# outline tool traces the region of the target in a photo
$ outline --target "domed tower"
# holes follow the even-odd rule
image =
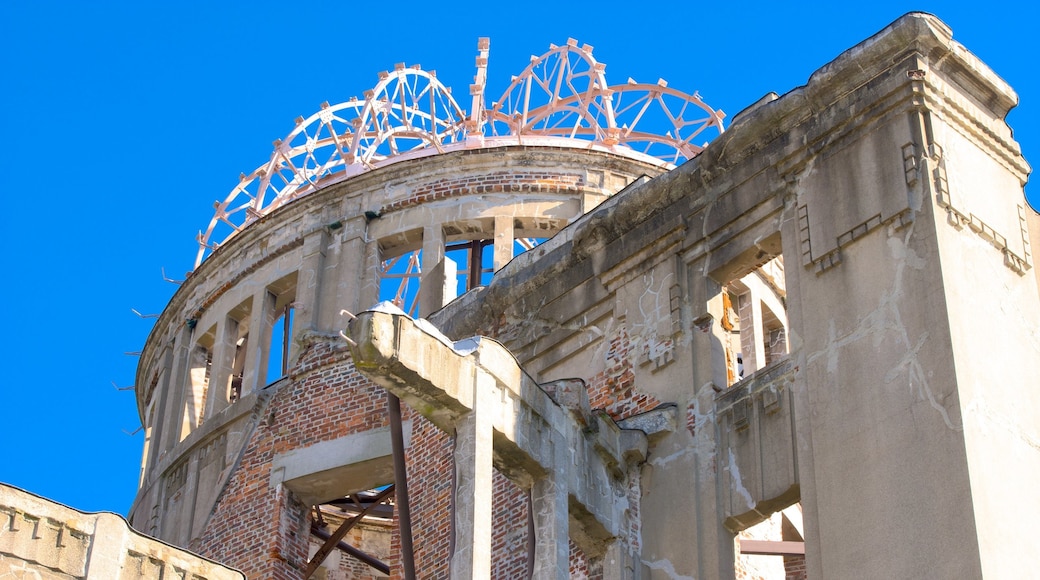
[[[700,152],[702,143],[722,131],[722,113],[664,83],[611,85],[589,46],[570,41],[532,59],[497,101],[485,100],[488,40],[481,39],[468,113],[431,71],[398,65],[360,98],[322,107],[278,141],[269,161],[239,180],[200,235],[196,267],[161,314],[143,349],[137,377],[137,400],[146,435],[140,487],[129,518],[137,529],[240,569],[250,578],[367,578],[421,571],[421,577],[446,577],[455,535],[451,525],[454,439],[355,370],[343,330],[350,315],[386,299],[414,317],[427,317],[464,292],[480,286],[519,253],[552,236],[614,194],[645,177],[656,177]],[[525,491],[496,472],[495,577],[521,577],[528,563],[528,499]],[[581,566],[581,550],[573,549],[571,560]]]

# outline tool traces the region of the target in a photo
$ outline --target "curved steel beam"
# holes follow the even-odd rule
[[[630,79],[626,85],[608,85],[604,65],[593,58],[593,48],[571,39],[539,56],[532,56],[529,65],[514,78],[499,100],[486,107],[485,96],[489,40],[482,37],[478,44],[477,73],[470,88],[472,107],[468,116],[433,72],[398,64],[393,71],[379,73],[378,83],[361,98],[335,104],[323,103],[319,111],[306,118],[298,117],[294,129],[283,139],[275,141],[271,159],[248,175],[244,174],[224,200],[214,202],[215,213],[204,231],[199,231],[196,267],[212,252],[250,224],[287,203],[333,183],[403,159],[437,154],[456,149],[540,141],[549,138],[579,146],[597,145],[622,155],[651,156],[672,167],[698,154],[704,148],[692,140],[705,140],[707,130],[722,133],[724,114],[705,104],[697,93],[691,95],[667,87],[667,83],[641,84]]]

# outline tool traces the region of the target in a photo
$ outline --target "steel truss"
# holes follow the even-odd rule
[[[433,72],[398,64],[393,71],[381,72],[377,84],[363,96],[333,105],[324,102],[318,111],[307,118],[297,117],[295,127],[284,139],[276,140],[270,160],[241,178],[224,200],[214,202],[215,212],[205,231],[199,231],[196,267],[214,250],[253,222],[289,202],[332,183],[398,161],[461,149],[520,143],[537,143],[576,147],[596,147],[673,166],[698,154],[709,134],[722,132],[724,113],[707,106],[697,93],[690,95],[667,87],[663,80],[650,85],[629,80],[624,85],[608,85],[604,65],[593,57],[593,48],[571,39],[563,46],[550,45],[549,52],[533,58],[500,98],[487,107],[485,97],[489,41],[483,37],[478,44],[477,73],[470,88],[471,114],[467,115]]]

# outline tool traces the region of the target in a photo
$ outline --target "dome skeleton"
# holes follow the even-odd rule
[[[484,97],[489,41],[484,37],[478,42],[477,73],[470,88],[473,114],[467,115],[433,71],[398,63],[392,71],[381,72],[376,86],[358,98],[332,105],[326,102],[309,118],[297,117],[295,127],[284,139],[276,140],[270,160],[241,179],[225,199],[214,203],[215,212],[205,230],[199,232],[195,268],[213,251],[247,226],[285,204],[334,183],[395,162],[460,150],[515,145],[540,145],[604,150],[670,167],[698,154],[704,147],[693,143],[709,127],[721,133],[725,114],[706,105],[697,93],[690,95],[668,87],[663,80],[648,85],[629,79],[626,84],[610,86],[605,77],[605,65],[592,56],[593,47],[572,40],[532,59],[521,74],[514,77],[503,96],[486,108]]]

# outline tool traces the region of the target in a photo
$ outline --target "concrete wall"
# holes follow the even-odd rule
[[[242,567],[251,576],[296,575],[307,559],[307,510],[311,505],[393,481],[384,392],[355,372],[339,331],[346,321],[340,310],[357,311],[378,301],[381,261],[422,249],[424,261],[420,310],[438,310],[446,301],[443,263],[446,244],[490,239],[497,267],[511,259],[515,238],[541,238],[553,235],[584,212],[645,174],[656,175],[664,170],[645,161],[581,149],[515,146],[455,153],[399,163],[297,200],[243,231],[231,243],[213,253],[180,288],[156,324],[144,350],[138,375],[146,387],[137,391],[147,434],[141,489],[129,516],[135,527],[169,541],[188,546]],[[420,452],[413,459],[418,506],[436,514],[448,504],[443,484],[451,478],[449,463],[425,460]],[[277,347],[277,318],[287,305],[293,309],[288,375],[269,384],[267,369]],[[428,566],[443,564],[448,542],[436,518],[421,520],[419,534],[428,520],[430,537],[419,545]],[[443,447],[442,435],[417,423],[407,439],[418,450]]]
[[[735,578],[740,532],[799,502],[808,578],[1027,577],[1032,519],[1040,508],[1030,488],[1040,477],[1040,395],[1027,365],[1040,354],[1040,295],[1031,252],[1040,228],[1021,191],[1029,170],[1003,119],[1018,97],[931,15],[909,14],[815,72],[804,87],[751,105],[699,157],[661,176],[659,168],[603,152],[527,147],[460,152],[396,164],[309,195],[252,225],[207,259],[176,294],[144,347],[137,385],[141,414],[149,433],[140,493],[131,514],[134,525],[269,578],[296,578],[306,561],[307,504],[388,481],[384,385],[411,402],[408,470],[417,490],[416,559],[424,575],[460,574],[460,563],[481,568],[472,546],[489,549],[497,577],[525,570],[528,541],[552,563],[544,577],[573,573],[608,578]],[[444,342],[413,332],[395,335],[394,349],[419,355],[367,366],[362,377],[339,331],[347,325],[341,309],[357,312],[378,298],[380,260],[423,248],[423,283],[419,309],[449,338],[489,335],[509,349],[499,365],[430,354]],[[446,305],[444,245],[473,238],[494,240],[497,272],[490,283]],[[276,312],[287,303],[295,307],[289,376],[269,386],[262,371]],[[492,417],[480,417],[461,396],[465,368],[486,370]],[[228,378],[237,372],[233,347],[248,333],[240,396],[231,403]],[[513,238],[550,236],[550,240],[509,261]],[[513,435],[536,433],[541,447],[509,446]],[[645,455],[620,445],[627,433],[646,442]],[[783,326],[784,347],[765,349],[764,338]],[[541,518],[533,536],[527,530],[528,513]],[[460,492],[482,502],[459,503]]]
[[[1002,119],[1017,98],[1007,85],[950,38],[950,31],[932,16],[910,14],[814,74],[807,85],[778,99],[767,98],[735,118],[730,129],[696,160],[598,207],[541,248],[541,255],[501,271],[488,289],[433,317],[450,337],[484,332],[502,339],[537,381],[577,375],[590,383],[590,398],[601,374],[613,380],[612,414],[634,400],[678,404],[688,424],[655,442],[642,473],[640,560],[649,576],[733,577],[732,533],[797,500],[804,506],[809,577],[998,577],[1027,575],[1022,558],[1032,521],[1015,516],[1016,510],[1037,511],[1026,488],[1040,474],[1035,379],[1012,361],[1035,360],[1040,316],[1022,188],[1029,170]],[[783,256],[790,354],[783,364],[763,369],[728,390],[731,347],[723,289],[775,256]],[[480,322],[466,312],[474,310],[492,313]]]
[[[86,514],[52,502],[10,486],[0,485],[0,577],[23,578],[113,580],[155,580],[174,577],[189,580],[222,580],[245,579],[242,574],[196,555],[134,532],[121,517],[110,513]]]

